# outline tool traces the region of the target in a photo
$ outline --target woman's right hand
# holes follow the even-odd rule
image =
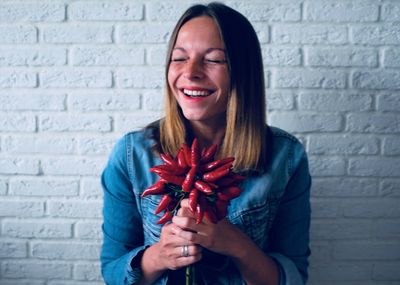
[[[161,231],[160,241],[152,246],[154,250],[155,257],[157,261],[159,269],[168,269],[175,270],[180,268],[194,263],[198,261],[202,258],[201,249],[203,249],[199,245],[192,243],[187,240],[180,237],[176,234],[182,231],[178,226],[173,223],[168,224],[164,225]],[[183,256],[183,249],[184,245],[188,247],[188,256]]]

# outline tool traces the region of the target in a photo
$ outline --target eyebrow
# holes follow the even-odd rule
[[[209,53],[216,50],[218,51],[222,51],[222,52],[226,53],[226,50],[223,48],[208,48],[205,53]],[[180,47],[174,47],[172,51],[176,50],[180,50],[186,52],[186,50],[184,48]]]

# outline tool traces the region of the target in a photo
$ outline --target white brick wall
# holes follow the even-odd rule
[[[153,0],[147,1],[73,0],[6,0],[0,2],[0,285],[102,285],[98,260],[101,238],[101,217],[102,193],[99,184],[99,176],[114,143],[124,132],[141,127],[159,117],[162,108],[163,68],[166,43],[177,18],[194,0]],[[306,145],[314,178],[312,193],[313,218],[312,223],[312,254],[310,272],[310,285],[400,285],[400,15],[400,2],[396,0],[306,0],[244,1],[224,1],[247,15],[258,32],[263,51],[266,76],[269,122],[296,134]]]

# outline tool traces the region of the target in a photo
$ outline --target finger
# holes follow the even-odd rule
[[[182,200],[180,204],[181,208],[189,208],[189,199],[186,198]]]
[[[187,258],[192,256],[196,256],[202,253],[202,249],[200,246],[196,245],[185,245],[185,244],[176,248],[177,252],[177,256],[184,258]]]
[[[180,216],[186,217],[195,218],[195,216],[188,207],[181,207],[178,211],[177,215]]]

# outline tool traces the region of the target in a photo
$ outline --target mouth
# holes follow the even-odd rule
[[[201,89],[193,89],[181,88],[180,91],[186,96],[192,98],[196,98],[207,97],[211,95],[211,94],[215,92],[215,90]]]

